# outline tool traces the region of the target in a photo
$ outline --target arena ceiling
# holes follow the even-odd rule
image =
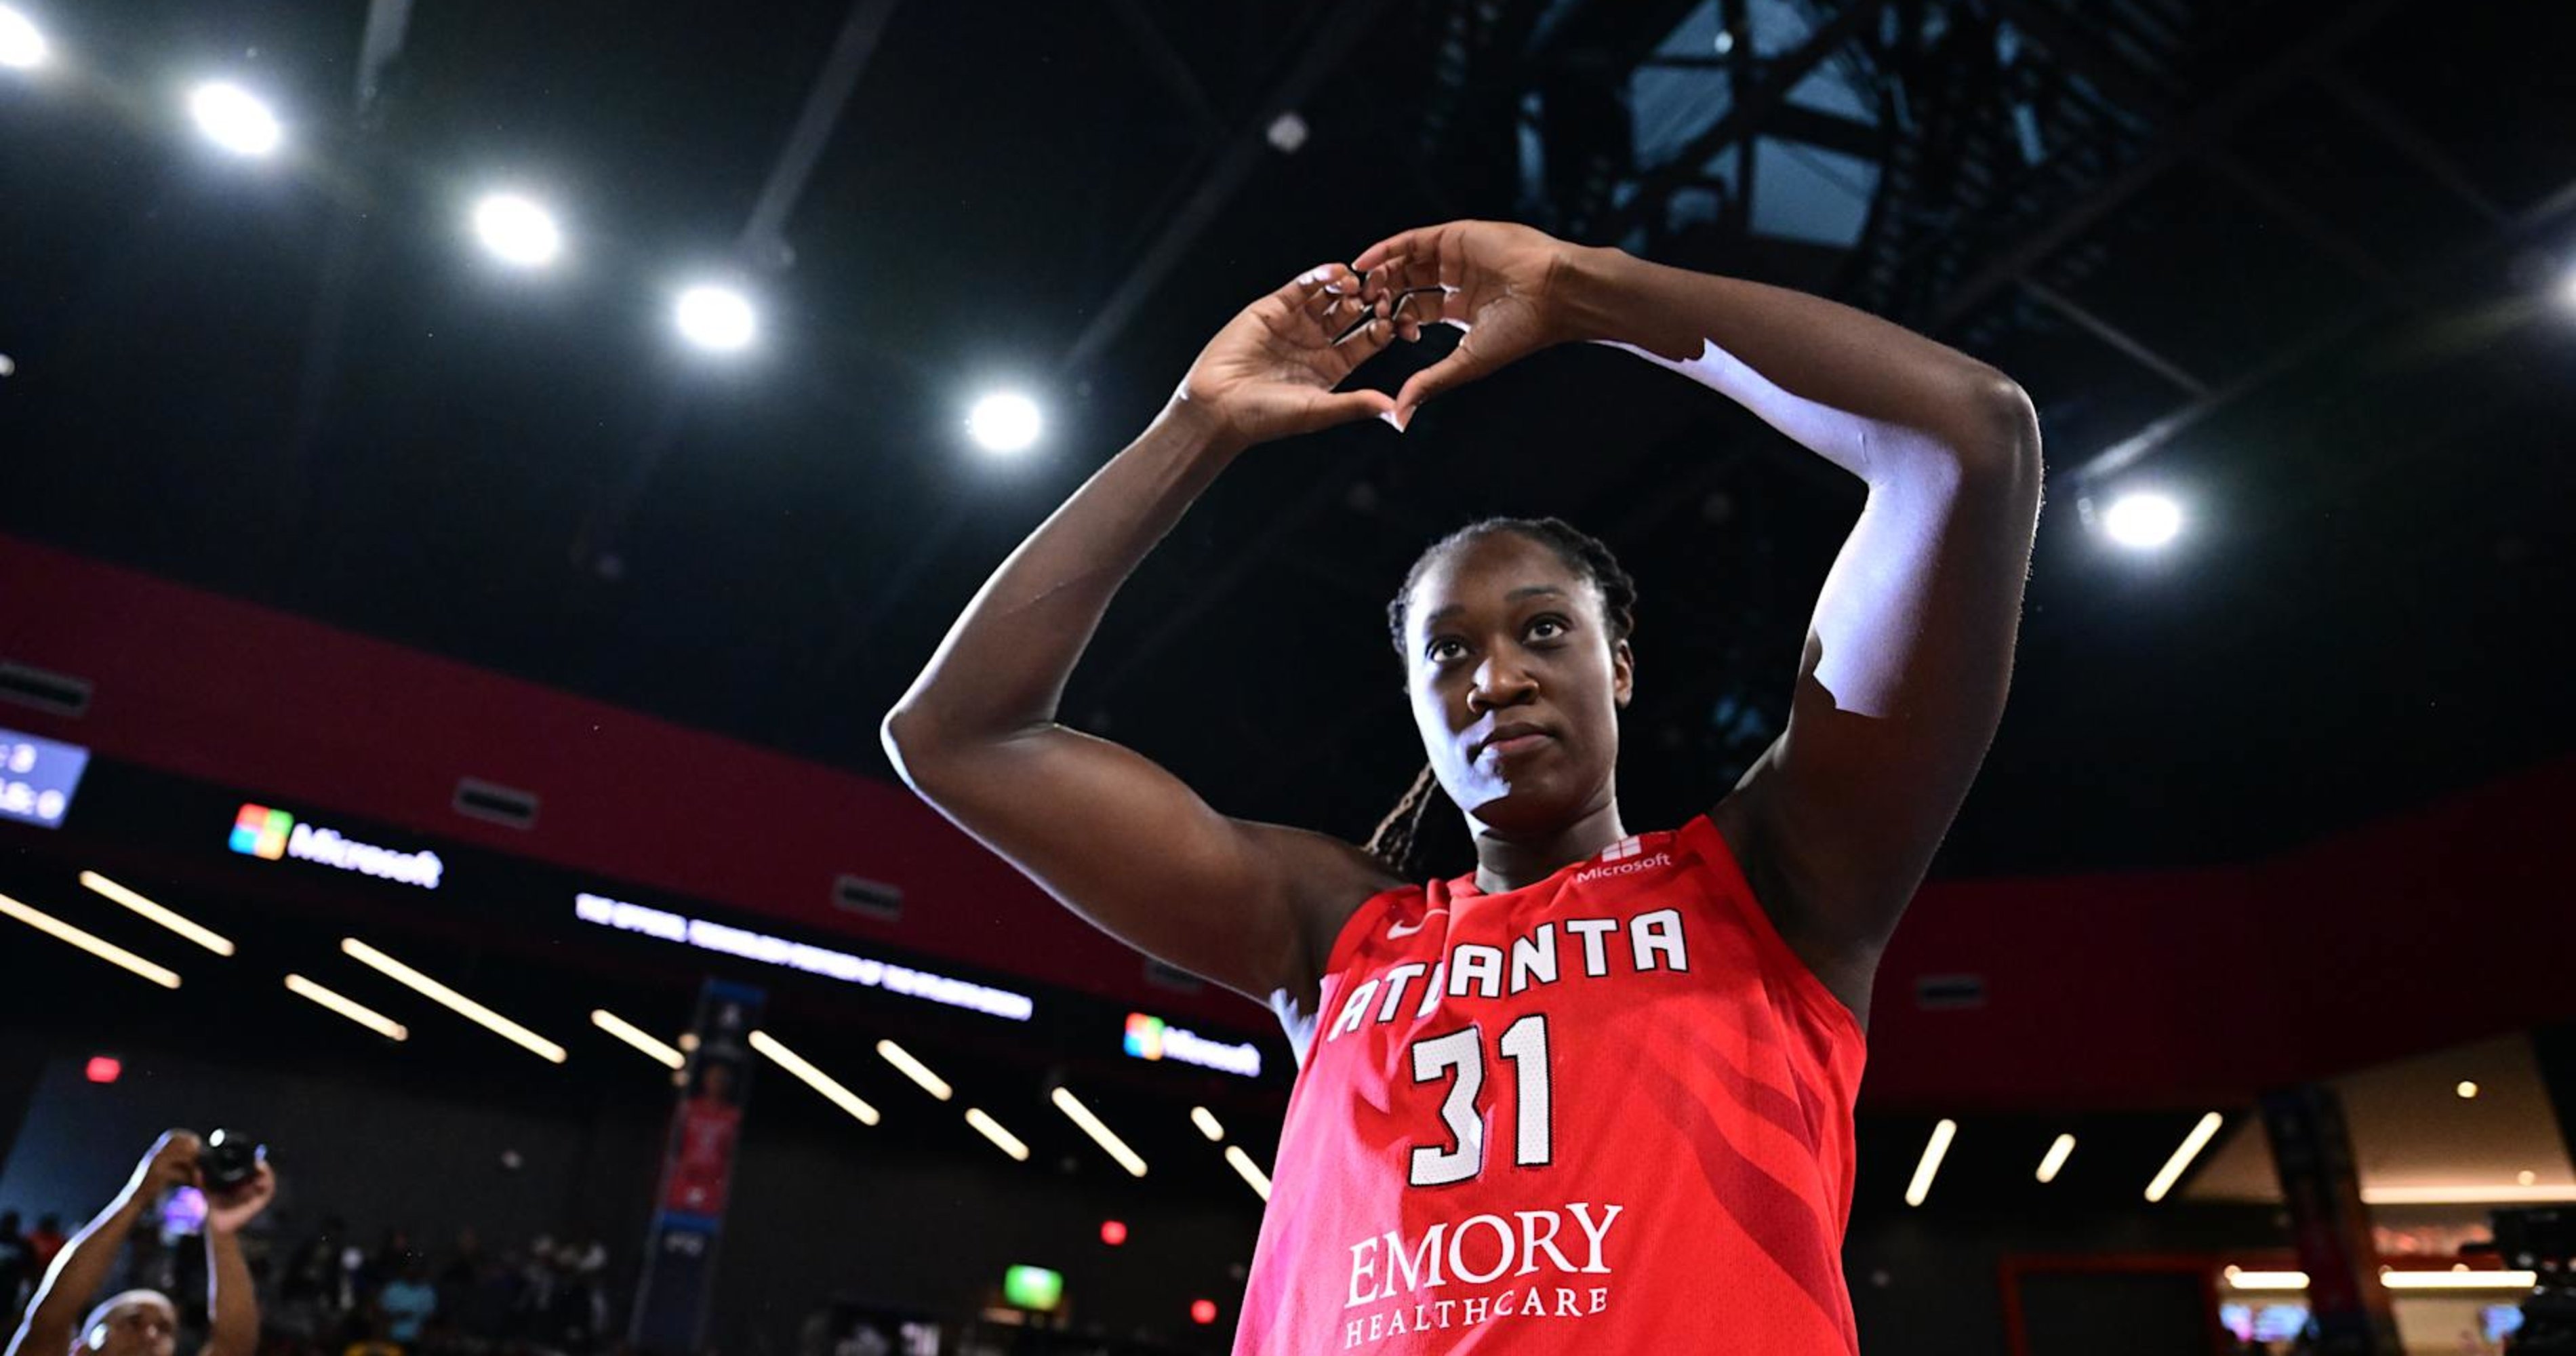
[[[865,773],[887,775],[875,728],[972,592],[1017,541],[1144,422],[1207,333],[1258,291],[1401,227],[1458,215],[1509,216],[1678,263],[1812,288],[1923,329],[2011,372],[2039,404],[2052,469],[2010,713],[1938,873],[1994,874],[2205,863],[2258,855],[2566,752],[2574,742],[2548,618],[2570,616],[2568,428],[2576,426],[2576,148],[2569,6],[1978,0],[1823,5],[1790,0],[1377,0],[1043,4],[301,4],[25,3],[59,54],[40,75],[0,74],[0,528]],[[1122,594],[1067,695],[1064,719],[1159,758],[1228,812],[1364,836],[1420,766],[1381,607],[1423,543],[1484,512],[1557,513],[1608,539],[1641,582],[1640,679],[1621,775],[1631,825],[1670,824],[1713,801],[1778,729],[1808,607],[1860,498],[1857,486],[1708,393],[1608,350],[1554,352],[1447,400],[1400,437],[1374,424],[1250,455],[1212,491]],[[475,193],[503,182],[541,189],[566,219],[566,265],[540,277],[502,273],[477,256],[462,222]],[[213,72],[258,85],[284,110],[289,150],[258,167],[209,154],[180,111],[187,82]],[[739,269],[764,307],[761,343],[717,364],[674,344],[663,313],[679,280]],[[962,436],[966,403],[1003,383],[1037,395],[1050,427],[1031,458],[996,463]],[[2186,504],[2185,536],[2155,557],[2112,549],[2092,510],[2141,485]],[[1367,375],[1391,388],[1420,357],[1397,353]]]

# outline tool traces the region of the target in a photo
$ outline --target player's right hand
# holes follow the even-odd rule
[[[198,1163],[201,1146],[200,1137],[190,1130],[174,1128],[161,1135],[136,1169],[127,1189],[129,1195],[147,1202],[156,1201],[172,1187],[198,1184],[200,1180]]]
[[[1335,389],[1358,367],[1393,339],[1393,325],[1359,298],[1360,279],[1343,264],[1327,264],[1308,271],[1240,312],[1207,344],[1173,395],[1170,414],[1202,423],[1222,445],[1235,449],[1391,412],[1392,398],[1375,390],[1341,391]]]

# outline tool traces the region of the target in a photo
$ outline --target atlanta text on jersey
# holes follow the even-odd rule
[[[1519,1210],[1508,1216],[1481,1213],[1458,1222],[1436,1221],[1416,1240],[1391,1231],[1350,1246],[1351,1274],[1346,1310],[1402,1298],[1406,1301],[1345,1319],[1345,1350],[1408,1333],[1518,1319],[1578,1319],[1607,1309],[1611,1286],[1587,1281],[1576,1287],[1558,1283],[1578,1277],[1609,1276],[1613,1269],[1604,1262],[1604,1245],[1624,1207],[1573,1201],[1561,1209]],[[1476,1295],[1437,1293],[1451,1286],[1498,1286],[1498,1290]]]
[[[1325,1039],[1333,1040],[1368,1023],[1390,1023],[1403,1011],[1409,994],[1415,1000],[1414,1018],[1427,1019],[1446,998],[1495,998],[1558,982],[1561,977],[1603,978],[1614,972],[1687,971],[1689,967],[1681,911],[1666,908],[1626,918],[1574,918],[1544,922],[1505,948],[1473,943],[1457,944],[1440,963],[1411,962],[1395,965],[1351,989]],[[1414,988],[1428,970],[1428,981]]]

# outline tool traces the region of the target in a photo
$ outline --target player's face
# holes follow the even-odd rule
[[[1487,828],[1512,835],[1550,831],[1593,807],[1610,788],[1618,750],[1617,710],[1629,701],[1634,669],[1626,643],[1612,639],[1596,588],[1543,545],[1513,532],[1497,532],[1464,544],[1425,569],[1407,606],[1408,684],[1416,723],[1437,776],[1448,796]],[[1532,737],[1492,740],[1516,725],[1534,729]]]
[[[102,1356],[172,1356],[175,1346],[175,1326],[169,1312],[156,1305],[145,1303],[128,1303],[119,1306],[101,1321],[93,1332],[85,1336]],[[103,1345],[95,1342],[101,1335],[105,1339]]]

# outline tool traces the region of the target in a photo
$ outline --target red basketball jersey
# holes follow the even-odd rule
[[[1382,893],[1363,904],[1337,939],[1322,986],[1318,1026],[1292,1095],[1235,1346],[1238,1356],[1318,1353],[1591,1352],[1856,1353],[1858,1339],[1839,1257],[1853,1192],[1853,1107],[1865,1055],[1858,1021],[1777,934],[1716,828],[1704,814],[1677,830],[1636,836],[1520,890],[1486,895],[1470,876]]]

